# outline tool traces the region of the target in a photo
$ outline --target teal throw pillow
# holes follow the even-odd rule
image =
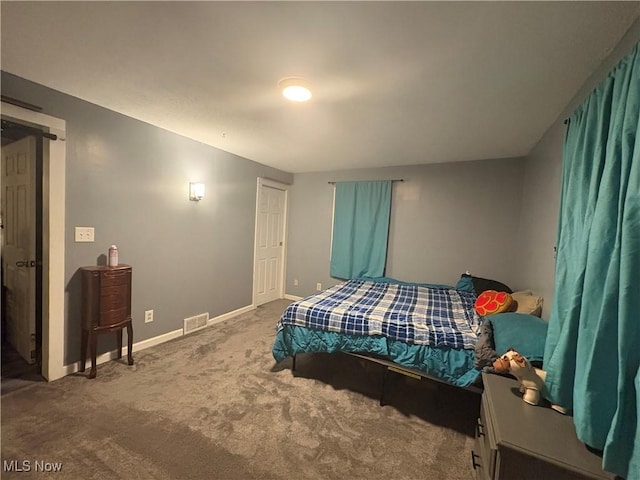
[[[542,362],[543,360],[548,325],[547,322],[538,317],[532,315],[512,312],[513,313],[502,313],[484,317],[492,323],[495,348],[496,353],[500,356],[512,348],[532,362]]]

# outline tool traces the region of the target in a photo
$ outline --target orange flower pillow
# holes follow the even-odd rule
[[[512,311],[517,308],[517,304],[509,293],[505,292],[498,292],[494,290],[486,290],[477,297],[475,304],[475,309],[480,316],[483,316]]]

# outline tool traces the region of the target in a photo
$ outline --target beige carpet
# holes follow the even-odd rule
[[[290,359],[276,366],[271,353],[276,321],[288,302],[277,301],[183,338],[134,353],[135,365],[129,368],[125,361],[113,361],[99,366],[96,380],[89,380],[81,373],[50,383],[36,384],[2,396],[2,463],[30,467],[30,472],[2,472],[2,478],[99,479],[470,479],[473,474],[470,461],[474,426],[479,406],[479,396],[460,389],[442,387],[392,374],[387,385],[386,406],[379,406],[383,367],[347,355],[304,355],[297,358],[296,372],[292,375]],[[36,472],[37,462],[61,463],[62,469],[56,473]]]

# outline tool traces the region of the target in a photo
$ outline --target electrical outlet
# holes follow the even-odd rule
[[[75,227],[75,242],[94,242],[94,227]]]
[[[316,288],[317,291],[321,291],[322,289],[322,285],[321,283],[317,283]]]
[[[148,323],[153,322],[153,310],[146,310],[145,313],[145,323]]]
[[[296,286],[300,285],[299,284],[299,282],[297,278],[296,277],[293,281],[293,285]]]

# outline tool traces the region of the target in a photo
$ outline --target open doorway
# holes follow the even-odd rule
[[[2,315],[1,320],[2,348],[2,394],[15,390],[36,381],[44,381],[42,374],[42,303],[42,244],[43,131],[33,127],[2,118],[2,147],[0,183],[1,187],[0,213],[1,237],[1,259]]]
[[[42,186],[43,190],[42,247],[42,273],[42,321],[42,376],[49,381],[55,380],[75,371],[75,365],[66,365],[64,357],[65,334],[65,206],[66,121],[40,112],[40,108],[3,96],[1,104],[1,118],[24,126],[33,127],[35,135],[42,135],[43,177]]]

